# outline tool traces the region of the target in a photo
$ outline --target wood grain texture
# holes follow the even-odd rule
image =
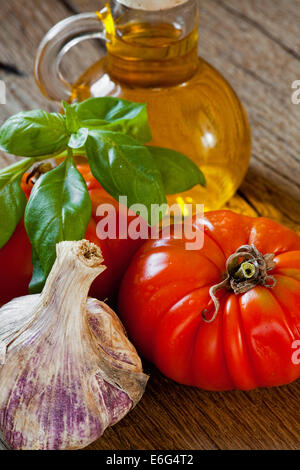
[[[291,103],[291,83],[300,77],[300,0],[201,0],[200,31],[200,54],[220,70],[233,86],[242,100],[249,115],[253,136],[252,160],[248,174],[237,194],[227,205],[231,209],[251,215],[269,216],[286,224],[300,232],[300,106]],[[106,432],[102,439],[93,444],[89,449],[300,449],[300,417],[299,406],[300,386],[299,382],[281,388],[256,390],[248,393],[242,392],[211,393],[178,385],[164,377],[153,367],[146,363],[146,371],[152,375],[144,398],[132,412],[117,425]],[[0,76],[7,84],[8,105],[0,107],[0,123],[10,115],[24,109],[40,107],[50,110],[57,109],[41,95],[34,83],[32,72],[34,54],[43,35],[59,20],[77,12],[99,9],[104,2],[96,0],[51,0],[46,2],[39,0],[0,0]],[[84,55],[78,50],[68,64],[69,73],[75,78],[97,58],[97,46],[89,44]],[[0,161],[2,167],[11,161],[11,157],[1,154]]]

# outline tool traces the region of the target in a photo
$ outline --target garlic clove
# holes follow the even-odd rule
[[[136,371],[142,371],[142,363],[134,347],[127,338],[126,332],[121,322],[115,313],[105,303],[89,298],[87,304],[87,313],[90,330],[94,337],[101,353],[101,367],[102,373],[108,383],[119,384],[121,390],[125,390],[127,394],[135,405],[140,399],[140,388],[145,385],[145,374]],[[126,374],[123,373],[126,369]]]
[[[1,314],[0,319],[1,319],[0,332],[0,366],[5,363],[6,350],[9,343],[10,343],[21,333],[22,329],[28,327],[34,316],[34,311],[33,306],[39,302],[40,296],[38,295],[27,296],[18,298],[13,300],[8,304],[4,305],[0,310]]]
[[[6,362],[0,369],[0,428],[7,442],[13,449],[74,449],[83,448],[101,436],[105,429],[122,419],[142,397],[148,378],[143,372],[140,359],[127,337],[121,322],[111,309],[97,300],[87,298],[89,288],[94,279],[105,269],[99,248],[87,241],[75,242],[63,242],[57,245],[57,259],[49,276],[42,294],[16,299],[0,309],[0,335],[1,347],[6,349]]]

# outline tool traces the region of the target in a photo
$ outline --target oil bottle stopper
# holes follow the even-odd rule
[[[140,9],[146,11],[155,11],[168,9],[187,3],[188,0],[118,0],[118,2],[128,7],[136,9]]]

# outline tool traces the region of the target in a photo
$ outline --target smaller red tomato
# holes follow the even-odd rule
[[[0,250],[0,305],[8,302],[13,298],[28,294],[28,287],[32,274],[32,257],[31,246],[24,226],[24,222],[22,220],[17,227],[13,235],[6,245]]]
[[[116,294],[123,275],[134,253],[142,245],[143,240],[134,240],[121,236],[119,219],[123,220],[126,230],[129,223],[138,216],[134,214],[129,214],[128,209],[117,202],[105,191],[93,176],[88,164],[81,164],[76,167],[82,175],[87,185],[92,204],[92,214],[85,237],[100,247],[107,268],[94,282],[91,288],[90,295],[99,299],[113,298]],[[32,274],[32,255],[31,246],[22,220],[9,241],[0,251],[0,305],[6,303],[16,297],[28,294],[28,287]],[[97,216],[97,209],[100,204],[111,204],[116,210],[116,237],[112,237],[102,240],[97,236],[97,224],[103,220],[106,215]],[[28,200],[34,184],[31,176],[25,173],[21,186]],[[147,224],[141,218],[141,224]],[[126,220],[121,219],[126,216]]]

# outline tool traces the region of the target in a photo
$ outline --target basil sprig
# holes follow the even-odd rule
[[[138,203],[146,206],[151,216],[151,204],[165,204],[167,195],[185,191],[198,184],[205,186],[205,180],[203,174],[193,162],[182,154],[169,149],[146,146],[152,139],[148,122],[146,105],[109,97],[104,98],[92,98],[82,103],[71,105],[63,102],[64,114],[50,113],[40,110],[19,113],[6,121],[0,129],[0,149],[17,156],[26,158],[0,172],[0,217],[3,222],[0,226],[0,249],[8,242],[25,211],[25,226],[32,245],[34,272],[30,288],[32,292],[40,292],[55,260],[55,244],[64,240],[79,240],[85,237],[87,227],[91,216],[91,203],[86,183],[76,168],[72,155],[77,154],[86,155],[92,172],[103,188],[117,200],[121,196],[127,196],[129,206]],[[34,186],[26,208],[26,199],[20,185],[23,174],[34,164],[53,157],[65,157],[64,161],[57,167],[40,177]]]
[[[39,292],[43,285],[44,281],[47,277],[55,260],[55,245],[61,241],[70,240],[79,240],[84,238],[87,226],[91,216],[91,202],[86,184],[82,176],[78,171],[74,163],[73,157],[70,154],[67,159],[56,168],[40,177],[34,186],[25,212],[25,226],[30,240],[39,258],[39,264],[34,263],[34,272],[30,287],[32,292]]]

